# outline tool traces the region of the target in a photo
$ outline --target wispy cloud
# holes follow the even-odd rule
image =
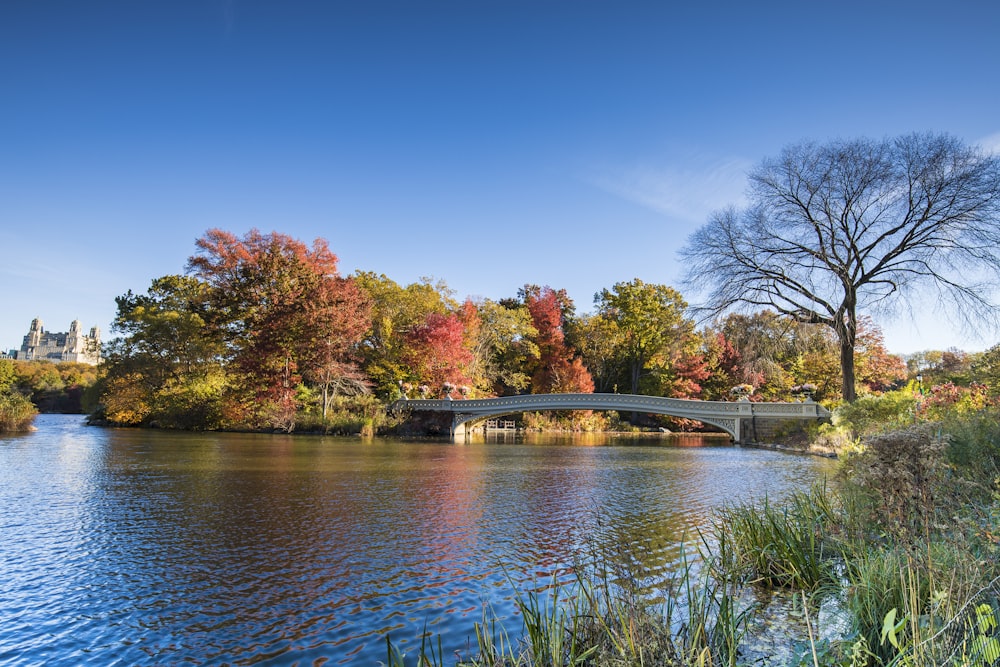
[[[584,179],[596,187],[669,216],[693,222],[703,222],[712,211],[731,205],[745,204],[746,175],[753,163],[747,159],[733,158],[709,160],[695,158],[688,164],[640,164],[627,167],[606,167],[592,170]]]
[[[976,142],[983,149],[991,153],[1000,155],[1000,132],[982,138]]]

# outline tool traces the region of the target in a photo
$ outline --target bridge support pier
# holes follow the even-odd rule
[[[461,444],[468,441],[470,433],[467,422],[456,423],[457,417],[452,421],[451,432],[451,436],[452,442]]]

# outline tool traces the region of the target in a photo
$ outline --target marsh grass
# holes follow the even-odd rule
[[[643,588],[634,572],[608,560],[590,561],[577,569],[575,580],[525,589],[510,580],[521,626],[515,640],[496,613],[484,606],[483,621],[474,625],[476,643],[475,654],[457,662],[461,667],[570,667],[574,666],[637,667],[660,665],[679,667],[736,667],[740,662],[740,645],[753,621],[755,608],[744,604],[734,595],[739,586],[731,580],[716,580],[709,568],[699,567],[700,558],[682,557],[681,566],[658,597]],[[412,664],[387,640],[387,666],[396,667],[413,664],[419,667],[444,667],[440,639],[435,650],[433,641],[424,641]]]
[[[723,508],[717,512],[712,528],[723,548],[717,561],[720,565],[719,571],[731,572],[748,583],[769,588],[789,588],[813,590],[832,579],[831,550],[824,537],[833,521],[834,509],[825,487],[818,487],[808,494],[795,494],[783,505],[775,507],[766,496],[760,504],[742,503]]]

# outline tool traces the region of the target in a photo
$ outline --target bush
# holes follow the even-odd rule
[[[854,403],[845,403],[835,409],[833,421],[839,428],[850,430],[854,437],[875,433],[880,433],[907,427],[915,422],[918,400],[909,390],[900,390],[878,395],[868,395],[859,397]]]
[[[982,484],[987,484],[1000,475],[1000,412],[994,409],[981,411],[958,418],[948,419],[942,426],[948,433],[947,459],[949,463],[960,469],[962,475]]]
[[[369,395],[341,396],[331,400],[325,420],[314,412],[298,416],[297,431],[338,435],[353,435],[360,434],[366,437],[371,437],[394,425],[394,418],[387,413],[386,406],[377,397]]]
[[[603,431],[607,429],[610,422],[605,414],[588,410],[580,411],[555,411],[542,413],[536,412],[525,412],[522,416],[523,427],[529,431],[548,431],[559,430],[581,432]]]
[[[0,396],[0,432],[23,432],[31,429],[34,418],[37,414],[37,410],[28,398],[14,391],[1,391]]]
[[[846,461],[842,473],[845,477],[845,491],[859,496],[854,508],[863,514],[862,520],[881,531],[903,538],[922,535],[933,518],[945,473],[945,443],[933,425],[924,424],[904,430],[872,436],[865,439],[863,450]]]

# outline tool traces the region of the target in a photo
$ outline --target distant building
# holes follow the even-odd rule
[[[68,333],[52,333],[44,331],[41,319],[35,318],[32,322],[28,333],[24,338],[21,348],[17,355],[19,360],[40,360],[78,362],[96,365],[100,360],[100,332],[98,327],[91,327],[89,335],[82,335],[79,319],[72,322]]]

